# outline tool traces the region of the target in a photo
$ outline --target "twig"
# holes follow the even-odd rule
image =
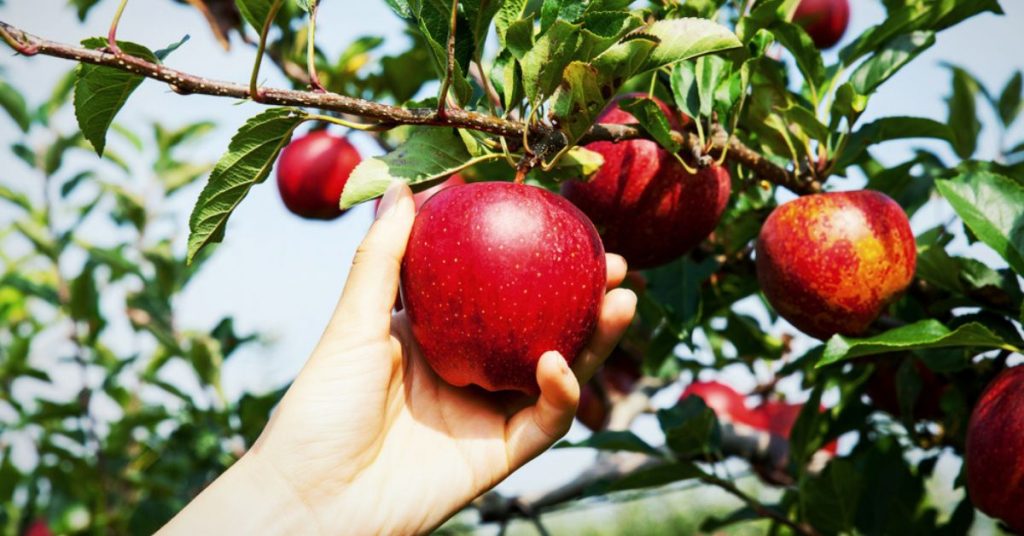
[[[768,507],[745,493],[735,486],[731,481],[723,479],[705,472],[704,476],[699,477],[700,480],[708,484],[716,486],[741,500],[755,512],[760,517],[771,519],[792,529],[795,533],[807,536],[817,536],[819,533],[812,527],[806,524],[793,521],[789,517],[773,508]]]
[[[121,55],[122,52],[117,44],[116,36],[119,23],[127,4],[127,0],[121,0],[113,18],[111,25],[108,31],[108,48],[110,52],[116,55]]]
[[[525,135],[531,139],[543,139],[559,134],[555,129],[540,122],[530,124],[457,108],[448,108],[442,116],[431,108],[403,108],[338,94],[270,88],[264,88],[259,91],[258,102],[269,105],[307,107],[338,112],[387,124],[445,126],[474,130],[517,140]],[[0,36],[18,52],[26,55],[41,54],[86,63],[111,67],[167,83],[179,94],[201,94],[241,99],[253,98],[252,87],[230,82],[212,80],[129,55],[115,56],[102,50],[93,50],[43,39],[0,21]],[[812,193],[820,190],[820,183],[816,183],[776,165],[738,140],[731,140],[724,134],[712,136],[710,154],[715,157],[728,145],[728,160],[749,168],[761,179],[784,187],[798,194]],[[636,125],[597,124],[579,139],[581,144],[599,141],[620,141],[650,137]],[[687,149],[700,143],[694,132],[672,132],[673,139]]]
[[[451,5],[451,14],[449,28],[449,34],[446,49],[446,72],[439,92],[437,108],[437,115],[444,118],[446,111],[446,104],[449,88],[454,75],[455,65],[455,48],[458,10],[458,0],[452,0]]]
[[[263,57],[270,28],[284,0],[275,0],[268,13],[267,18],[264,22],[261,32],[255,60],[250,79],[249,92],[249,97],[256,102],[262,102],[260,90],[258,86],[258,77]]]
[[[314,0],[310,3],[309,22],[309,28],[307,40],[307,66],[309,79],[309,83],[313,91],[321,93],[326,92],[320,81],[317,71],[315,59],[315,36],[317,15],[319,4],[319,0]]]

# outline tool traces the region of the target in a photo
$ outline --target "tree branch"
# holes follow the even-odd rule
[[[308,107],[348,114],[376,122],[382,127],[409,125],[444,126],[474,130],[504,137],[514,141],[523,139],[524,135],[531,140],[565,139],[556,129],[539,121],[531,125],[490,115],[457,108],[446,108],[443,114],[431,108],[403,108],[338,94],[270,88],[260,88],[257,95],[252,94],[249,87],[237,83],[214,80],[185,72],[129,55],[115,55],[103,50],[95,50],[47,40],[0,21],[0,36],[16,51],[25,55],[39,54],[118,69],[166,83],[178,94],[197,94],[254,100],[267,105]],[[713,156],[719,155],[728,147],[727,159],[753,170],[759,178],[784,187],[798,194],[814,193],[820,189],[820,184],[776,165],[738,140],[728,138],[721,129],[712,137],[709,153]],[[636,125],[599,124],[594,126],[579,140],[581,144],[597,141],[620,141],[650,137]],[[673,139],[682,144],[686,155],[696,149],[703,150],[697,135],[691,132],[673,132]]]

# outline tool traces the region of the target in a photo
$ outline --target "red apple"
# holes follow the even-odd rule
[[[898,360],[914,358],[909,353],[898,353],[896,354],[884,354],[878,357],[875,371],[867,382],[866,391],[875,407],[897,417],[901,415],[897,385]],[[949,384],[920,362],[915,360],[914,367],[921,381],[921,387],[912,409],[913,419],[934,420],[942,418],[941,399]]]
[[[593,431],[603,430],[607,427],[610,414],[611,405],[629,395],[642,375],[639,361],[617,346],[603,366],[588,383],[581,388],[577,412],[577,419],[589,429]],[[606,398],[602,398],[596,385],[600,386]]]
[[[834,334],[859,335],[908,287],[914,275],[916,263],[916,244],[906,214],[896,202],[879,192],[863,191],[828,193],[804,196],[775,208],[762,227],[757,245],[757,277],[766,297],[777,312],[796,327],[811,336],[826,339]]]
[[[726,206],[731,190],[730,176],[725,168],[713,165],[691,174],[670,154],[653,141],[637,139],[616,143],[602,141],[586,145],[587,149],[600,153],[604,158],[604,164],[589,182],[566,181],[561,192],[592,219],[599,230],[607,250],[624,256],[631,269],[645,269],[671,261],[693,249],[714,230]],[[634,116],[618,107],[616,102],[603,112],[597,122],[619,124],[636,123]],[[682,127],[685,118],[661,102],[657,102],[675,130]]]
[[[538,392],[535,375],[537,361],[544,352],[555,350],[571,362],[593,334],[606,285],[606,263],[601,241],[592,223],[566,200],[541,188],[502,182],[482,182],[444,189],[423,205],[413,225],[401,271],[402,297],[414,334],[428,362],[441,378],[454,386],[477,385],[489,390],[516,390],[532,394]]]
[[[702,399],[707,406],[714,412],[719,420],[742,424],[759,429],[766,429],[766,424],[762,415],[751,410],[746,406],[745,397],[727,385],[714,381],[710,382],[696,382],[689,385],[680,396],[680,401],[690,396],[696,396]]]
[[[1014,533],[1024,534],[1024,467],[1024,378],[1024,365],[1004,370],[987,386],[974,408],[968,426],[966,443],[967,487],[969,497],[977,508],[988,515],[1003,520]]]
[[[767,430],[771,433],[788,440],[790,436],[792,429],[796,422],[803,407],[803,404],[788,404],[783,402],[773,401],[768,401],[755,409],[755,411],[760,413],[767,424]],[[834,441],[824,446],[822,450],[834,455],[837,451],[837,442]],[[826,412],[825,406],[820,406],[820,412]]]
[[[317,131],[294,140],[282,150],[278,163],[277,182],[282,200],[290,211],[303,218],[328,220],[336,218],[344,212],[339,207],[340,197],[350,174],[362,159],[354,146],[345,138],[334,136],[325,131]]]
[[[438,192],[451,187],[466,184],[459,174],[454,174],[446,180],[427,189],[419,192],[413,195],[415,210],[418,212],[421,206],[431,197]],[[395,311],[401,311],[404,307],[400,296],[397,296],[394,307]],[[379,208],[380,202],[379,197],[375,203],[375,209]]]
[[[820,49],[830,48],[839,42],[846,30],[849,22],[850,10],[848,0],[801,0],[794,15],[793,20],[807,31],[816,46]]]
[[[24,533],[24,536],[52,536],[53,534],[46,520],[41,518],[33,521],[28,527]]]

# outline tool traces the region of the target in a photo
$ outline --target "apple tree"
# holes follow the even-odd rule
[[[380,38],[361,38],[340,51],[318,47],[316,34],[345,21],[318,20],[318,0],[190,0],[220,41],[251,45],[254,65],[250,81],[224,81],[176,69],[173,51],[189,43],[133,43],[116,39],[121,13],[143,5],[120,0],[108,35],[65,44],[0,22],[0,36],[18,55],[61,58],[79,64],[41,103],[7,82],[0,83],[0,103],[26,139],[11,148],[36,177],[0,186],[0,196],[15,215],[5,224],[0,303],[0,500],[0,527],[17,534],[43,522],[57,532],[135,533],[155,530],[252,444],[282,391],[249,394],[229,401],[220,388],[220,366],[240,345],[258,343],[256,334],[236,333],[230,316],[200,332],[177,328],[174,299],[230,233],[231,212],[279,166],[279,187],[294,213],[327,218],[380,196],[394,179],[419,190],[485,181],[525,183],[564,195],[594,221],[608,251],[622,254],[634,269],[624,283],[639,295],[638,316],[602,372],[583,389],[578,418],[595,433],[585,440],[557,446],[600,450],[595,466],[552,490],[521,498],[488,493],[468,507],[481,524],[531,518],[542,532],[544,511],[588,496],[661,489],[682,481],[719,488],[739,500],[735,512],[703,520],[705,532],[754,521],[784,533],[968,533],[979,509],[1020,532],[1024,454],[990,448],[1024,442],[1019,374],[1024,266],[1024,145],[1007,139],[1021,112],[1022,74],[1013,72],[1004,88],[986,88],[963,67],[952,66],[946,121],[916,116],[914,111],[862,121],[878,88],[935,43],[943,31],[985,12],[1002,13],[998,0],[883,0],[886,16],[857,35],[847,35],[837,56],[821,53],[843,35],[851,7],[846,0],[688,0],[679,2],[612,0],[386,0],[410,38],[405,52],[379,55]],[[193,163],[187,149],[213,127],[206,122],[170,129],[156,123],[145,136],[114,121],[141,83],[164,84],[175,92],[254,101],[265,108],[239,127],[218,163]],[[284,162],[309,127],[373,139],[382,153],[354,164],[347,140],[330,141],[310,160],[344,159],[304,178]],[[52,376],[29,360],[34,343],[63,337],[64,364],[88,378],[74,396],[58,401],[45,395]],[[953,485],[968,492],[947,514],[932,504],[925,487],[945,454],[966,459]],[[160,212],[165,201],[200,179],[205,182],[188,222]],[[903,163],[880,160],[877,146],[906,139],[931,139],[947,147],[917,150]],[[777,492],[762,497],[743,490],[721,466],[739,459]],[[956,216],[913,234],[908,220],[929,203],[949,205]],[[164,379],[162,368],[176,361],[192,367],[202,397]],[[10,461],[13,438],[28,438],[36,463],[27,471]],[[662,440],[650,442],[630,429],[646,412],[655,414]],[[80,130],[57,133],[49,121],[64,106],[73,106]],[[981,155],[977,141],[983,127],[1001,132],[999,155]],[[264,87],[259,72],[270,67],[285,73],[293,87]],[[90,236],[89,220],[107,217],[120,231],[115,237]],[[107,140],[149,159],[146,169],[134,169]],[[117,406],[118,419],[94,417],[98,397]],[[742,393],[729,383],[737,373],[757,379],[757,388]],[[87,166],[66,165],[65,153],[95,151]],[[657,394],[682,386],[677,403],[652,405]],[[175,248],[174,234],[188,225],[187,247]],[[75,0],[80,16],[94,9],[97,0]],[[996,122],[982,126],[980,107],[991,107]],[[976,451],[1000,462],[995,465],[970,459]],[[127,176],[149,176],[145,192]]]

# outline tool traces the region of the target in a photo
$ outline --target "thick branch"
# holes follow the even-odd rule
[[[333,93],[263,88],[257,96],[260,103],[271,105],[308,107],[354,115],[384,126],[399,125],[447,126],[484,132],[514,140],[522,139],[525,129],[530,128],[529,139],[540,140],[561,137],[552,127],[540,123],[528,128],[524,123],[463,109],[446,109],[442,115],[435,109],[397,107]],[[119,69],[166,83],[179,94],[199,94],[242,99],[253,99],[248,86],[231,82],[211,80],[132,56],[85,48],[47,40],[0,21],[0,36],[16,51],[25,55],[40,54]],[[710,154],[717,157],[728,147],[727,158],[754,171],[758,177],[801,194],[816,192],[821,186],[802,178],[774,164],[737,140],[717,135],[712,137]],[[635,125],[598,124],[592,127],[581,139],[581,143],[597,141],[618,141],[649,137]],[[683,145],[686,155],[701,149],[696,134],[674,132],[673,137]]]

